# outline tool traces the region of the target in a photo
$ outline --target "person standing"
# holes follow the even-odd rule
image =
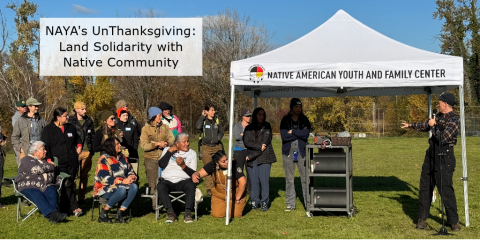
[[[129,122],[129,112],[125,110],[121,110],[119,114],[119,121],[116,125],[117,129],[123,132],[122,146],[126,149],[122,150],[125,157],[127,157],[130,164],[131,164],[134,171],[136,175],[138,176],[138,162],[139,158],[138,152],[138,148],[140,140],[140,134],[137,130],[136,126]],[[139,180],[137,176],[137,181]]]
[[[43,129],[46,125],[45,121],[38,113],[38,109],[41,104],[34,98],[29,98],[25,103],[28,109],[17,119],[13,128],[11,139],[15,152],[19,152],[19,156],[17,159],[17,165],[20,166],[20,161],[26,154],[29,148],[31,143],[35,142],[40,140]]]
[[[269,181],[271,169],[271,164],[277,161],[271,142],[273,134],[270,123],[266,122],[266,114],[263,108],[256,108],[252,115],[252,121],[245,129],[243,139],[244,144],[248,151],[247,162],[247,172],[250,177],[251,185],[251,189],[250,196],[252,209],[258,209],[260,206],[263,213],[268,210],[269,198]],[[260,187],[261,189],[261,200],[260,197]]]
[[[162,122],[170,127],[170,128],[175,138],[178,133],[182,133],[182,128],[181,123],[177,116],[173,115],[172,113],[173,107],[169,104],[165,102],[161,102],[159,108],[162,109]]]
[[[235,139],[235,144],[233,150],[233,158],[237,163],[237,167],[240,167],[244,172],[244,169],[248,152],[243,142],[243,137],[244,131],[246,126],[250,123],[252,114],[248,109],[242,109],[240,114],[241,118],[241,121],[235,124],[233,128],[233,132]],[[249,177],[247,174],[247,192],[250,192],[251,188]],[[248,163],[251,165],[251,162]]]
[[[123,100],[119,100],[116,104],[116,109],[117,114],[115,116],[115,124],[119,122],[119,117],[118,115],[122,110],[129,111],[127,102],[126,101],[122,99]],[[129,115],[128,122],[135,126],[135,129],[136,127],[138,133],[141,133],[141,130],[142,128],[138,122],[132,114],[130,113]]]
[[[78,135],[82,144],[83,149],[78,158],[80,169],[79,177],[78,200],[79,205],[85,204],[85,195],[87,191],[88,178],[88,174],[91,169],[92,165],[92,158],[94,154],[93,146],[94,138],[95,131],[93,121],[86,113],[86,105],[82,102],[76,102],[74,105],[73,115],[69,119],[69,123],[75,127]],[[75,186],[77,183],[77,178],[75,178]]]
[[[78,169],[78,159],[82,149],[82,144],[81,139],[77,133],[77,129],[73,125],[68,123],[69,117],[66,109],[62,107],[57,107],[53,113],[53,118],[50,124],[47,125],[42,133],[41,139],[45,144],[45,149],[47,152],[46,159],[53,161],[54,157],[58,157],[58,166],[61,172],[67,173],[71,176],[76,176]],[[75,184],[66,184],[62,189],[60,201],[60,211],[66,213],[72,213],[79,218],[83,213],[78,204],[75,192]]]
[[[111,111],[102,111],[96,114],[101,118],[102,124],[100,128],[95,132],[93,148],[95,152],[100,152],[100,154],[103,154],[104,147],[103,145],[104,141],[110,137],[117,137],[122,142],[123,134],[121,130],[117,130],[115,126],[115,116],[113,112]]]
[[[306,147],[311,128],[310,122],[303,112],[302,102],[297,98],[292,98],[290,104],[290,112],[281,119],[280,130],[282,141],[282,157],[286,183],[286,207],[285,211],[295,210],[296,206],[296,195],[294,182],[295,166],[296,164],[300,174],[304,203],[306,202],[306,167],[305,163],[306,151]]]
[[[410,128],[424,132],[432,130],[432,136],[429,140],[429,147],[426,152],[420,178],[418,220],[416,228],[421,229],[425,229],[427,225],[426,221],[430,213],[431,202],[433,191],[436,185],[441,197],[446,212],[447,220],[453,231],[457,231],[461,230],[458,217],[456,200],[453,185],[453,179],[452,179],[456,164],[454,152],[454,147],[457,142],[457,137],[460,127],[460,119],[458,115],[453,112],[453,106],[457,103],[453,94],[445,92],[440,95],[438,105],[439,113],[432,118],[425,122],[413,123],[403,123],[401,128]]]
[[[5,160],[6,156],[5,152],[3,148],[5,146],[6,142],[6,136],[4,136],[1,130],[1,125],[0,127],[0,200],[1,198],[1,181],[3,181],[4,167]],[[0,201],[0,208],[4,208],[5,207]]]
[[[201,154],[203,163],[205,165],[212,161],[212,155],[219,151],[223,149],[221,142],[224,134],[222,125],[220,123],[217,116],[215,114],[215,107],[212,103],[208,103],[205,107],[203,112],[196,124],[196,128],[201,131],[201,146],[200,150]],[[207,176],[205,177],[207,197],[212,197],[211,189],[213,188],[213,181],[211,176]]]
[[[140,144],[145,153],[144,156],[144,163],[146,175],[150,189],[152,193],[156,192],[158,173],[159,167],[158,162],[165,148],[169,146],[173,146],[175,139],[172,133],[167,125],[162,124],[162,110],[156,107],[152,107],[148,109],[149,120],[142,129],[142,133],[140,137]],[[152,198],[152,209],[155,210],[157,205],[157,199]]]
[[[21,100],[16,103],[17,111],[12,117],[12,127],[14,127],[17,120],[26,112],[27,112],[27,106],[25,101],[23,100]]]

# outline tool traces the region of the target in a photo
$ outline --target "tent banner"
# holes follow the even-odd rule
[[[388,62],[354,63],[311,64],[305,63],[290,63],[286,64],[278,63],[256,64],[238,63],[232,62],[231,85],[250,85],[283,86],[322,87],[370,87],[415,86],[463,85],[463,64],[460,58],[458,59],[452,59],[436,61],[428,60],[430,61]]]

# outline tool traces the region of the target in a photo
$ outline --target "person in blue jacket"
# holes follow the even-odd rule
[[[281,119],[280,130],[282,142],[282,155],[283,167],[285,172],[286,186],[286,211],[296,210],[296,195],[294,181],[295,166],[296,164],[300,175],[303,195],[304,203],[306,199],[306,168],[305,164],[306,150],[306,146],[311,128],[310,122],[303,112],[302,102],[297,98],[292,98],[290,104],[290,110],[288,114]]]

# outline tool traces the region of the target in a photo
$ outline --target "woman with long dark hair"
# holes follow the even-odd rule
[[[263,108],[257,108],[253,111],[251,123],[245,128],[243,139],[244,144],[248,151],[247,160],[247,171],[251,184],[251,189],[250,194],[252,209],[258,209],[260,206],[262,211],[268,211],[269,195],[269,181],[271,168],[271,164],[277,161],[271,142],[272,138],[272,129],[270,123],[266,122],[266,114]],[[260,197],[260,187],[261,189],[261,200]]]
[[[45,149],[47,152],[46,159],[54,160],[54,156],[58,158],[58,166],[61,172],[64,172],[75,178],[77,173],[79,164],[78,161],[78,156],[82,150],[82,145],[81,140],[77,133],[75,126],[68,123],[69,116],[66,109],[62,107],[57,107],[53,113],[53,118],[50,124],[49,124],[44,128],[40,139],[45,143]],[[60,201],[60,211],[66,213],[72,213],[78,217],[83,213],[77,202],[74,184],[69,184],[62,188],[62,191]]]
[[[121,140],[120,141],[121,143],[123,137],[123,133],[122,131],[117,129],[116,127],[115,120],[115,114],[111,111],[102,111],[96,114],[101,120],[102,124],[99,129],[95,132],[94,145],[94,151],[97,152],[101,152],[104,150],[103,145],[104,141],[110,137],[116,137]]]
[[[213,180],[212,196],[211,201],[211,213],[213,217],[218,218],[226,217],[226,200],[227,190],[228,160],[224,150],[218,150],[212,157],[212,161],[207,164],[201,169],[192,175],[192,180],[194,183],[198,183],[200,178],[208,176],[212,176]],[[242,169],[240,169],[234,160],[232,163],[232,180],[230,202],[232,212],[230,216],[241,218],[242,216],[243,210],[246,204],[245,200],[246,194],[245,190],[246,180]]]

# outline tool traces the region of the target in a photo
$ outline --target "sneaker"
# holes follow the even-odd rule
[[[174,212],[168,212],[167,214],[167,218],[165,222],[166,223],[172,223],[176,220],[176,216]]]
[[[77,209],[73,212],[76,217],[81,217],[79,216],[83,215],[83,211],[81,209]]]
[[[22,204],[24,207],[28,207],[30,205],[28,201],[25,199],[24,199]]]
[[[251,209],[254,210],[258,210],[259,208],[257,204],[253,201],[251,203]]]
[[[261,210],[262,212],[266,212],[268,209],[268,203],[267,202],[263,202],[261,205]]]
[[[426,220],[419,219],[416,225],[417,230],[418,229],[422,229],[422,230],[426,228],[427,225]]]
[[[185,213],[184,218],[184,222],[187,223],[193,223],[193,220],[191,216],[191,213]]]
[[[295,210],[295,207],[287,206],[285,210],[286,211],[291,211]]]
[[[461,229],[461,227],[458,221],[457,223],[453,224],[451,224],[451,227],[452,231],[460,231]]]

